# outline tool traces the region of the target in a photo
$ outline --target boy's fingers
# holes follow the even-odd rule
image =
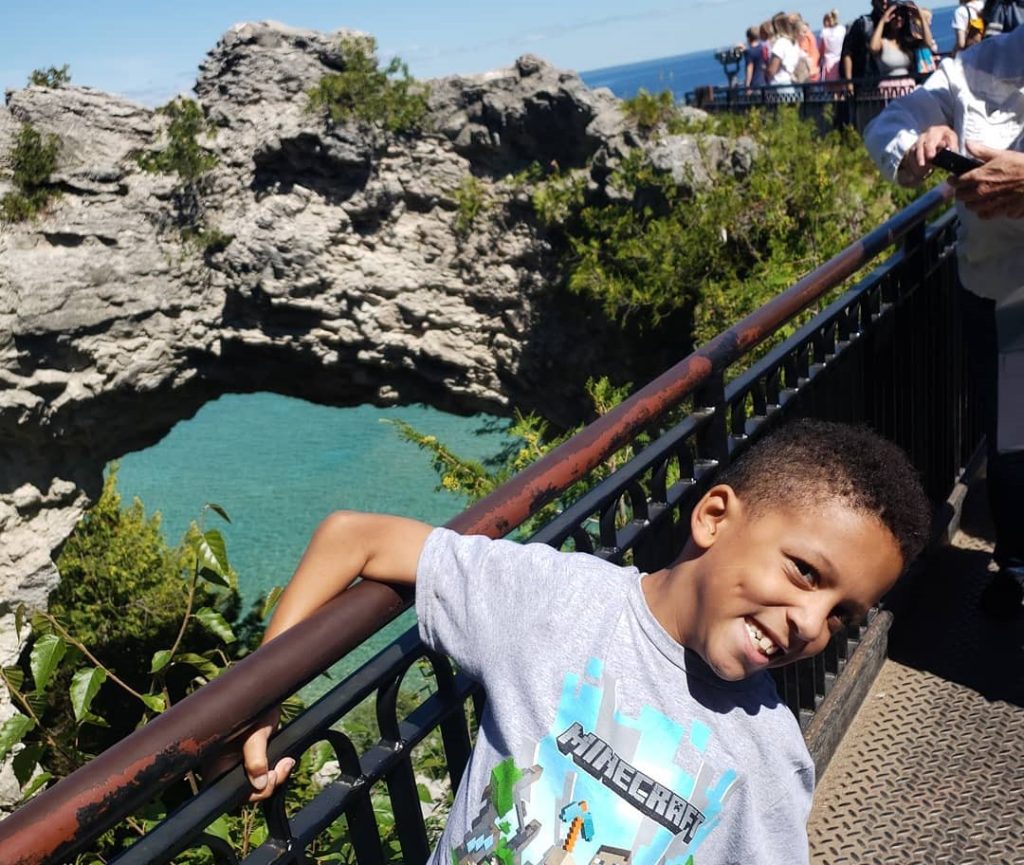
[[[245,741],[242,748],[245,771],[253,787],[258,791],[264,790],[269,783],[268,772],[267,745],[272,728],[268,726],[261,726],[252,733]]]
[[[249,801],[254,802],[262,801],[271,797],[279,786],[287,780],[296,763],[293,758],[287,757],[281,759],[273,769],[266,772],[263,777],[264,785],[260,788],[256,789],[250,794]]]
[[[280,760],[275,768],[275,772],[277,784],[284,783],[290,775],[296,764],[296,760],[290,757],[285,757]]]

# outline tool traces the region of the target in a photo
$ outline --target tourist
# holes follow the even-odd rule
[[[843,79],[850,82],[877,77],[877,58],[869,49],[870,40],[885,7],[885,0],[871,0],[872,4],[871,12],[861,16],[847,27],[841,53],[841,75]]]
[[[989,501],[995,529],[994,561],[998,571],[982,600],[987,610],[994,615],[1019,613],[1024,575],[1024,421],[1021,383],[1024,372],[1024,108],[1020,99],[1024,88],[1024,28],[984,42],[945,61],[921,88],[889,105],[865,131],[865,145],[886,176],[908,186],[920,184],[932,171],[931,161],[940,148],[965,149],[985,164],[950,181],[955,189],[960,224],[957,244],[961,311],[968,368],[979,396],[988,449],[987,478]]]
[[[968,22],[967,33],[964,47],[969,47],[982,41],[987,33],[986,27],[983,19],[979,17],[971,17]]]
[[[820,54],[818,46],[818,40],[810,26],[799,13],[791,13],[791,18],[798,34],[797,45],[807,58],[809,65],[808,80],[817,82],[820,78]]]
[[[767,70],[767,79],[771,85],[790,85],[808,80],[809,74],[809,62],[805,55],[797,45],[799,34],[796,23],[788,13],[779,13],[772,18],[772,25],[775,35],[771,45],[771,54]],[[785,87],[777,90],[774,95],[784,101],[798,101],[802,96],[802,92],[792,87]],[[807,70],[801,73],[802,68]]]
[[[869,43],[869,50],[876,58],[877,69],[880,77],[879,89],[884,98],[893,98],[908,92],[916,85],[914,75],[918,69],[919,53],[922,49],[927,49],[930,55],[933,42],[929,25],[915,4],[906,0],[895,0],[886,5],[876,24]]]
[[[984,22],[984,34],[986,38],[1011,32],[1024,24],[1024,0],[986,0],[981,16]]]
[[[820,78],[824,81],[834,81],[840,78],[840,62],[842,47],[846,32],[846,27],[840,23],[838,10],[832,9],[823,16],[823,27],[819,36],[820,72]]]
[[[751,26],[747,31],[747,45],[744,50],[746,59],[745,82],[746,87],[763,87],[766,83],[765,73],[769,57],[769,48],[768,43],[761,40],[759,28]]]
[[[646,861],[805,865],[809,858],[806,830],[815,770],[796,719],[780,699],[767,670],[819,654],[849,621],[861,620],[917,554],[927,538],[931,509],[913,467],[898,448],[864,428],[801,419],[781,427],[737,459],[682,519],[689,534],[675,562],[648,574],[583,553],[459,533],[394,516],[335,513],[317,528],[290,584],[280,598],[264,639],[269,640],[306,618],[360,576],[415,587],[419,634],[428,648],[449,655],[462,673],[482,683],[487,697],[472,754],[430,864],[481,861],[480,852],[505,841],[507,861],[564,862],[570,807],[594,814],[599,841],[584,836],[577,862],[589,862],[598,844],[619,847],[618,862],[642,855]],[[277,716],[270,716],[242,747],[255,799],[264,799],[280,786],[295,761],[268,766],[267,741]]]
[[[970,23],[971,19],[981,20],[985,0],[963,0],[954,11],[951,25],[955,35],[955,43],[953,49],[954,54],[967,47],[970,34]]]

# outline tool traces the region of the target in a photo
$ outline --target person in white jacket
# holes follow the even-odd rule
[[[865,131],[863,140],[884,175],[908,187],[918,184],[935,169],[930,162],[941,148],[964,152],[983,161],[983,165],[949,181],[955,189],[959,219],[958,256],[961,310],[969,368],[978,385],[989,448],[988,473],[989,500],[996,532],[995,561],[1000,570],[982,597],[985,608],[995,614],[1019,614],[1024,576],[1024,26],[1002,36],[988,39],[943,62],[921,88],[889,104]]]

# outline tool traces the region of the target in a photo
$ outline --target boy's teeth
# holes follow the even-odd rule
[[[751,637],[752,641],[761,653],[769,657],[777,653],[779,649],[770,638],[763,634],[756,625],[748,621],[744,621]]]

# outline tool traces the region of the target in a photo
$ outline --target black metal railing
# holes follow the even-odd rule
[[[548,502],[628,445],[637,445],[625,465],[584,491],[531,539],[584,550],[651,570],[671,562],[686,537],[689,509],[717,470],[784,416],[809,415],[868,423],[908,449],[934,502],[942,502],[981,436],[962,368],[953,251],[956,220],[950,212],[928,227],[926,220],[950,197],[947,186],[933,191],[730,329],[699,349],[520,475],[449,523],[454,530],[499,536],[510,533]],[[305,804],[286,807],[286,790],[263,805],[269,835],[243,859],[246,865],[301,863],[326,828],[346,822],[346,847],[360,864],[425,861],[432,838],[420,806],[413,753],[438,730],[452,790],[465,770],[472,736],[466,707],[479,711],[484,697],[476,685],[423,646],[412,629],[287,725],[271,743],[271,758],[300,755],[322,741],[333,750],[340,774]],[[0,863],[7,865],[65,861],[114,823],[135,812],[245,729],[260,713],[293,693],[410,604],[410,598],[383,584],[363,581],[290,630],[0,823]],[[238,862],[232,846],[205,830],[221,815],[240,807],[250,791],[240,765],[206,787],[117,858],[118,865],[169,862],[185,848],[205,844],[221,862]],[[777,680],[784,699],[803,724],[808,721],[843,668],[861,632],[841,633],[821,656],[784,669]],[[374,699],[380,738],[361,751],[338,726],[366,698]],[[398,695],[409,669],[422,662],[431,670],[432,692],[408,713],[398,711]],[[386,854],[374,807],[375,790],[393,814],[400,854]],[[902,246],[868,275],[830,301],[845,281],[897,242]],[[811,304],[824,307],[781,340],[779,336]],[[751,363],[751,352],[773,336],[780,341]],[[636,444],[641,434],[652,436],[643,448]],[[750,364],[733,377],[736,365]]]
[[[881,80],[877,78],[810,82],[758,87],[743,87],[704,86],[685,93],[684,100],[687,105],[711,112],[745,112],[756,108],[773,109],[784,105],[797,106],[802,117],[841,126],[853,126],[859,133],[891,101],[912,91],[927,76],[915,75],[897,79]]]

